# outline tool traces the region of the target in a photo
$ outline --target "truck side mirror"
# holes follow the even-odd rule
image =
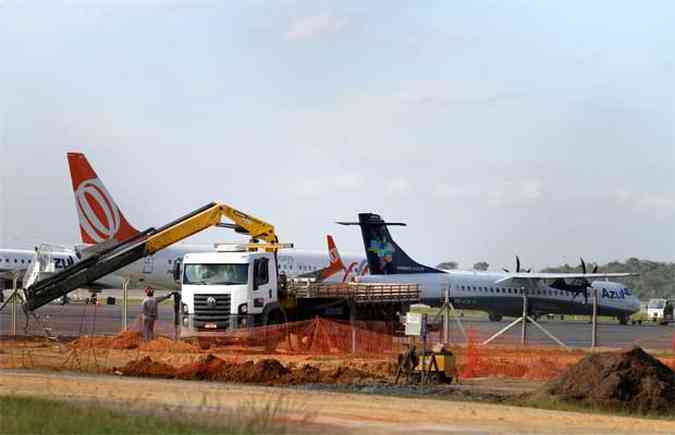
[[[176,283],[180,283],[181,279],[181,273],[182,259],[178,258],[174,260],[174,261],[172,273],[173,274],[173,278]]]

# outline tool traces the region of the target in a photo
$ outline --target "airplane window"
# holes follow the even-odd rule
[[[14,263],[17,263],[18,262],[16,258],[14,259]]]
[[[25,261],[24,259],[21,259],[21,262],[22,264],[26,262]]]
[[[496,292],[499,293],[500,293],[500,288],[496,288]]]
[[[170,264],[171,266],[172,261],[170,258],[168,261],[169,266]]]

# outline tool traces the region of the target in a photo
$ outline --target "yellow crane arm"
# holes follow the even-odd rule
[[[168,227],[155,234],[148,237],[145,244],[145,252],[150,255],[192,235],[210,227],[218,225],[223,217],[230,219],[240,228],[235,228],[249,234],[253,240],[263,240],[271,244],[278,244],[278,239],[274,230],[274,226],[259,219],[235,209],[226,204],[220,204],[214,203],[212,206],[174,225]]]

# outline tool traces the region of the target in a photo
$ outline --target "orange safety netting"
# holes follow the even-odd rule
[[[203,347],[218,346],[229,346],[258,347],[263,349],[267,352],[292,353],[330,354],[343,353],[374,354],[380,355],[400,351],[401,347],[393,335],[393,326],[385,322],[373,321],[357,321],[353,323],[317,318],[311,320],[243,329],[221,331],[212,337],[207,335],[197,338]]]
[[[480,345],[477,341],[475,332],[471,328],[467,332],[467,344],[465,348],[452,349],[457,353],[458,366],[460,378],[495,377],[530,379],[536,380],[553,378],[561,373],[568,367],[580,359],[585,353],[578,351],[569,351],[554,349],[544,349],[533,347],[501,347]]]

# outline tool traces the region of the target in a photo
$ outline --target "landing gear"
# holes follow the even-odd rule
[[[617,319],[620,325],[627,325],[629,320],[628,316],[618,316]]]
[[[501,321],[503,316],[501,314],[493,313],[489,313],[488,317],[491,322],[497,322]]]

